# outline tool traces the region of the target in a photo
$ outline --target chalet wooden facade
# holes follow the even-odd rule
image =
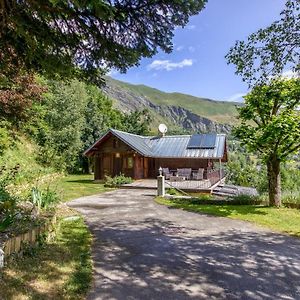
[[[94,157],[94,176],[95,180],[105,179],[105,175],[114,176],[121,174],[121,173],[134,179],[155,178],[158,174],[159,167],[175,170],[179,168],[190,168],[197,171],[200,167],[204,169],[204,178],[208,179],[213,177],[220,176],[220,167],[222,163],[227,161],[226,135],[222,134],[206,134],[190,136],[189,135],[163,136],[145,137],[111,129],[88,149],[83,154],[89,157]]]

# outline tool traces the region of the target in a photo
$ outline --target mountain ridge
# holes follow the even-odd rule
[[[143,84],[133,84],[117,80],[110,77],[106,77],[106,84],[103,90],[106,95],[113,100],[115,107],[124,112],[130,112],[139,109],[148,109],[153,119],[153,130],[160,123],[166,123],[171,131],[200,132],[212,132],[210,131],[229,133],[233,125],[237,123],[236,117],[237,113],[236,107],[243,104],[235,102],[218,101],[206,98],[202,98],[177,92],[168,93],[155,88],[149,87]]]

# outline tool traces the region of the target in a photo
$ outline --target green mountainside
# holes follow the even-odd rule
[[[241,103],[221,101],[216,101],[204,98],[200,98],[186,94],[176,93],[168,93],[143,85],[136,85],[124,82],[107,77],[106,80],[106,86],[104,90],[107,95],[115,101],[115,105],[120,109],[124,111],[131,111],[137,109],[148,108],[153,115],[155,124],[163,121],[174,130],[182,128],[188,131],[218,131],[229,132],[231,126],[237,123],[237,112],[236,107],[241,105]]]

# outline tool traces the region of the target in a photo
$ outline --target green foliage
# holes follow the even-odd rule
[[[93,143],[110,128],[114,128],[140,134],[148,134],[150,118],[147,111],[136,111],[129,114],[125,114],[114,108],[112,101],[105,96],[99,88],[74,80],[69,82],[53,81],[49,81],[39,78],[40,82],[47,88],[47,92],[44,96],[42,101],[38,103],[34,103],[32,110],[32,118],[25,124],[24,129],[29,135],[33,137],[40,147],[39,161],[46,166],[53,167],[60,171],[65,171],[76,173],[88,172],[88,159],[82,156],[83,151],[89,147]]]
[[[292,79],[290,80],[273,80],[270,85],[266,85],[256,86],[245,98],[245,106],[239,109],[239,117],[241,120],[241,125],[235,128],[234,133],[249,150],[258,152],[265,161],[269,161],[270,157],[275,155],[280,161],[284,161],[290,155],[297,152],[300,146],[299,142],[300,138],[300,115],[298,110],[296,110],[300,102],[300,79]],[[255,122],[254,126],[249,125],[250,121]]]
[[[170,195],[178,195],[179,194],[177,190],[174,188],[170,188],[166,190],[166,193]]]
[[[267,172],[268,176],[270,204],[280,206],[280,163],[285,161],[300,149],[300,111],[297,109],[300,103],[300,79],[292,79],[290,80],[272,80],[269,85],[257,85],[245,98],[245,106],[239,109],[239,116],[242,124],[234,129],[234,134],[241,142],[245,146],[252,152],[257,152],[267,166]]]
[[[16,214],[7,214],[2,218],[0,218],[0,232],[1,232],[5,231],[8,227],[12,225],[16,217]]]
[[[289,191],[293,192],[300,191],[300,172],[299,165],[297,165],[297,163],[292,161],[287,163],[282,166],[281,171],[281,177],[282,187],[283,191]]]
[[[288,204],[292,203],[299,204],[300,206],[300,192],[299,190],[297,191],[284,191],[282,194],[282,200],[283,204],[289,203]]]
[[[120,175],[112,177],[108,176],[105,176],[105,186],[110,187],[118,187],[123,184],[128,184],[133,182],[132,178],[131,177],[127,177],[123,174],[120,174]]]
[[[159,47],[168,54],[172,49],[172,39],[175,26],[185,26],[190,16],[198,13],[204,6],[205,0],[149,1],[145,0],[135,1],[47,1],[43,0],[31,1],[26,0],[10,2],[5,1],[1,3],[1,23],[0,34],[1,38],[0,53],[0,68],[9,77],[21,68],[30,71],[39,72],[51,78],[58,75],[64,78],[69,77],[76,77],[99,83],[106,68],[114,68],[124,72],[130,67],[137,65],[141,57],[150,57],[157,53]]]
[[[243,195],[237,195],[231,198],[230,203],[230,204],[235,205],[258,205],[262,204],[262,200],[260,197],[256,196],[241,194]]]
[[[6,127],[10,125],[6,122],[2,121],[1,123],[0,121],[0,155],[3,155],[4,151],[8,149],[10,146],[12,142],[11,139],[9,132],[8,128]]]
[[[164,106],[173,106],[185,108],[200,116],[205,117],[217,122],[231,124],[237,124],[236,118],[237,114],[236,106],[240,106],[239,103],[217,101],[213,101],[209,99],[201,98],[179,93],[168,93],[143,85],[136,85],[116,80],[108,77],[106,80],[111,88],[115,90],[120,90],[125,92],[129,102],[133,94],[135,98],[143,97],[154,104]],[[163,120],[156,112],[152,117],[156,123],[167,123],[165,117]],[[174,133],[183,129],[174,128],[174,124],[170,124],[173,128]]]
[[[36,206],[39,211],[42,209],[47,210],[54,207],[54,205],[58,203],[60,200],[57,194],[53,191],[49,189],[49,186],[46,190],[42,191],[36,187],[33,187],[32,189],[31,198],[31,202]]]
[[[38,162],[39,155],[40,155],[38,147],[25,137],[15,132],[9,131],[9,135],[12,136],[10,146],[6,149],[0,157],[0,165],[2,169],[2,176],[9,176],[9,183],[13,189],[14,186],[19,186],[21,190],[13,190],[18,193],[21,192],[22,188],[25,189],[27,184],[32,183],[41,177],[45,175],[53,172],[53,169],[42,165]]]
[[[38,137],[38,141],[42,148],[40,158],[42,162],[48,165],[52,165],[57,169],[63,170],[68,167],[71,168],[76,163],[78,152],[82,149],[81,132],[85,124],[84,111],[88,96],[85,89],[85,85],[77,81],[73,81],[68,84],[57,82],[49,81],[47,85],[48,87],[48,91],[43,100],[38,110],[43,110],[40,123],[43,125],[39,130]]]
[[[260,192],[267,192],[267,178],[266,169],[261,163],[261,161],[245,152],[245,148],[242,151],[232,152],[229,157],[229,161],[226,165],[227,182],[235,185],[249,187],[254,187]]]
[[[141,135],[146,135],[148,132],[149,134],[150,124],[152,120],[148,110],[144,109],[145,110],[138,111],[134,111],[131,113],[127,114],[123,114],[122,123],[121,129],[127,132],[136,134]]]
[[[241,75],[244,81],[247,81],[251,86],[261,82],[269,81],[272,77],[280,75],[286,68],[290,68],[296,72],[300,70],[300,66],[299,62],[300,58],[300,0],[288,0],[283,11],[281,13],[281,19],[273,23],[264,29],[261,29],[249,36],[247,41],[238,41],[230,50],[226,57],[228,61],[236,66],[236,74]]]

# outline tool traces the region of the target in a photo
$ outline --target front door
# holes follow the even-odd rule
[[[122,172],[121,160],[121,157],[120,156],[118,157],[114,156],[113,163],[113,176],[117,176],[121,174],[120,173]]]

